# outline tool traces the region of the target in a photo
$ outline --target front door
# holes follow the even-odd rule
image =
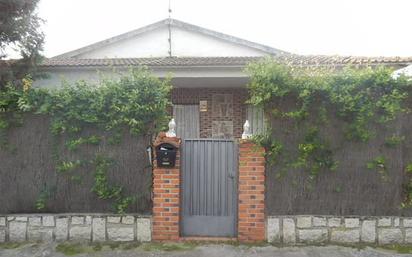
[[[199,105],[173,105],[173,116],[175,120],[176,124],[176,133],[177,137],[184,139],[189,138],[200,138],[199,119]]]
[[[238,150],[237,145],[233,140],[217,139],[184,139],[182,147],[182,209],[181,213],[182,219],[182,236],[206,236],[229,237],[235,237],[237,232],[237,162]]]

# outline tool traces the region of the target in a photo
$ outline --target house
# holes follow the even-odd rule
[[[168,73],[172,73],[172,95],[173,113],[177,128],[177,137],[183,139],[181,144],[177,138],[156,142],[155,148],[166,142],[181,149],[179,163],[169,169],[154,167],[153,228],[152,234],[154,240],[176,240],[180,237],[203,236],[226,237],[236,237],[243,241],[260,241],[265,239],[265,163],[261,150],[256,150],[250,142],[236,142],[242,136],[244,121],[249,120],[253,134],[264,129],[263,110],[246,105],[248,76],[242,71],[248,63],[270,55],[298,66],[330,66],[341,67],[347,65],[386,65],[399,69],[405,68],[412,63],[412,58],[390,57],[314,56],[302,56],[193,25],[173,19],[167,19],[46,60],[40,66],[40,70],[50,74],[49,78],[35,81],[34,86],[53,87],[60,85],[61,78],[70,82],[82,79],[98,82],[99,76],[98,72],[108,76],[116,76],[133,66],[146,65],[159,77],[165,77]],[[295,238],[294,219],[285,219],[282,224],[284,229],[289,224]],[[279,219],[270,224],[272,231],[279,231]]]
[[[412,62],[412,58],[387,57],[315,56],[302,56],[207,29],[173,19],[166,19],[156,23],[74,50],[45,60],[41,65],[40,69],[50,75],[47,79],[35,81],[35,86],[54,87],[59,85],[62,79],[72,82],[81,79],[97,81],[99,77],[97,71],[115,76],[112,72],[113,68],[119,71],[125,71],[131,66],[145,65],[151,68],[156,75],[163,77],[170,72],[173,77],[173,82],[172,102],[174,106],[174,114],[177,125],[177,135],[184,138],[239,138],[243,130],[242,126],[246,119],[250,121],[252,133],[263,129],[263,115],[261,111],[248,107],[244,104],[247,97],[246,86],[248,78],[243,69],[247,63],[258,60],[264,56],[273,56],[280,59],[284,58],[296,65],[321,65],[342,66],[350,64],[388,65],[398,68],[403,68]]]

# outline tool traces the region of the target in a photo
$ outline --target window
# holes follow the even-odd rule
[[[247,113],[246,118],[249,122],[252,134],[254,135],[257,134],[261,134],[265,132],[266,128],[266,120],[264,116],[264,111],[262,107],[252,106],[254,105],[248,105],[247,108]]]

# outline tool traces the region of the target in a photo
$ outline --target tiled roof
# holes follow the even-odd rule
[[[140,65],[147,66],[153,66],[157,67],[162,66],[166,67],[171,66],[243,66],[250,62],[260,60],[263,57],[165,57],[161,58],[123,58],[89,59],[67,58],[56,58],[46,59],[39,65],[43,67],[90,67],[113,66],[136,66]],[[412,63],[412,57],[367,57],[345,56],[300,55],[281,55],[274,58],[282,62],[294,65],[347,65],[349,64],[394,65],[398,64],[405,65]]]
[[[407,64],[412,62],[412,56],[406,57],[401,57],[397,56],[393,57],[374,57],[352,56],[339,56],[317,55],[285,55],[278,58],[291,64],[298,65],[300,64],[305,65],[335,65],[358,64],[371,64],[375,65],[384,64]]]
[[[139,65],[150,66],[217,66],[221,65],[225,66],[230,65],[244,65],[249,62],[254,61],[259,59],[259,57],[162,57],[158,58],[116,58],[94,59],[60,58],[45,59],[41,66],[135,66]]]

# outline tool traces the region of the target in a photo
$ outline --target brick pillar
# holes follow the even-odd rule
[[[264,198],[265,194],[265,166],[264,149],[249,140],[240,140],[239,145],[239,188],[238,193],[239,197],[238,208],[238,240],[241,242],[256,242],[265,240],[265,202]]]
[[[155,241],[174,241],[179,240],[180,234],[179,230],[180,188],[180,144],[181,142],[179,138],[169,138],[165,136],[165,133],[160,133],[154,144],[154,151],[159,144],[168,143],[173,145],[178,148],[175,167],[171,168],[157,167],[156,156],[154,161],[153,176],[153,222],[152,239]]]

